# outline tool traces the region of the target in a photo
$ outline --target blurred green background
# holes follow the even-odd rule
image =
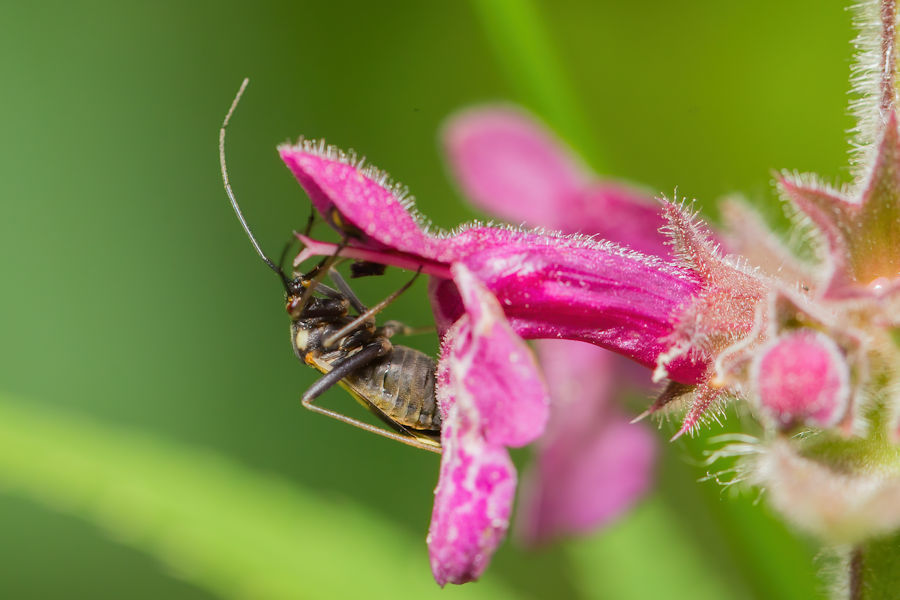
[[[274,254],[308,216],[308,202],[275,153],[275,144],[304,135],[358,150],[411,188],[423,212],[444,228],[474,217],[447,180],[435,136],[445,115],[474,102],[501,100],[521,102],[543,114],[585,152],[598,171],[697,199],[713,219],[715,199],[739,190],[778,220],[770,179],[773,169],[791,168],[846,180],[847,93],[853,31],[843,3],[802,0],[643,2],[548,0],[535,3],[541,37],[521,36],[521,4],[512,0],[428,2],[97,2],[5,2],[0,9],[2,261],[0,377],[0,598],[289,598],[360,597],[787,598],[817,597],[815,549],[774,520],[752,492],[736,498],[713,483],[701,483],[702,440],[666,444],[658,489],[637,511],[602,534],[531,553],[507,541],[481,583],[441,592],[431,580],[424,542],[439,459],[301,410],[298,398],[315,377],[290,351],[279,283],[254,254],[221,192],[216,149],[218,126],[243,76],[252,80],[229,133],[229,165],[235,190],[261,243]],[[392,307],[410,323],[429,322],[421,284]],[[373,303],[405,279],[398,274],[359,285],[362,297]],[[332,406],[349,402],[339,389],[328,396]],[[410,343],[433,351],[428,336]]]

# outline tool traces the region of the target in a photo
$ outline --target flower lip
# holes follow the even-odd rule
[[[459,289],[465,312],[444,336],[437,377],[439,402],[443,417],[441,474],[437,488],[428,542],[433,572],[439,584],[467,582],[477,578],[486,567],[493,553],[506,534],[516,483],[516,473],[506,448],[528,444],[543,432],[548,418],[549,398],[536,362],[525,342],[512,330],[495,298],[463,264],[452,266],[453,279]]]
[[[455,264],[452,269],[454,282],[459,290],[465,310],[466,334],[450,344],[450,359],[461,363],[467,368],[465,385],[472,386],[471,378],[480,380],[473,397],[479,412],[485,420],[482,433],[489,443],[511,447],[520,447],[532,442],[543,432],[547,422],[549,397],[538,366],[529,348],[510,326],[497,300],[478,278],[462,264]]]
[[[489,247],[506,244],[533,246],[543,245],[593,249],[604,252],[637,257],[659,269],[684,277],[691,277],[687,272],[654,257],[638,253],[613,243],[576,235],[564,235],[554,231],[482,226],[478,224],[462,227],[448,234],[429,234],[430,226],[415,210],[412,201],[403,187],[392,183],[386,175],[371,167],[360,168],[359,163],[354,157],[322,143],[302,141],[294,146],[285,145],[278,147],[281,156],[310,197],[318,212],[327,218],[332,226],[341,231],[341,226],[350,226],[363,233],[358,245],[371,249],[391,250],[445,263],[458,261],[463,256]],[[334,223],[333,215],[339,215],[340,223]]]
[[[281,157],[307,193],[318,212],[341,233],[354,232],[365,246],[372,248],[390,248],[398,251],[427,255],[435,241],[422,230],[428,226],[418,214],[414,214],[413,202],[403,186],[393,183],[387,175],[373,167],[366,167],[352,154],[347,154],[321,141],[302,140],[295,145],[283,145],[278,148]]]

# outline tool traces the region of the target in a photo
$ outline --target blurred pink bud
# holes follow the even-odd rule
[[[780,426],[788,427],[803,423],[818,427],[827,427],[836,424],[845,412],[849,396],[849,368],[840,350],[833,340],[821,333],[809,329],[790,332],[775,339],[762,349],[752,367],[751,379],[757,390],[757,398],[762,411]]]

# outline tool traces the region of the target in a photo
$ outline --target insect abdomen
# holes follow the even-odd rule
[[[431,357],[417,350],[403,346],[394,346],[389,354],[382,359],[369,364],[345,378],[346,382],[356,389],[386,415],[400,424],[416,430],[437,431],[441,430],[441,419],[435,396],[435,362]]]

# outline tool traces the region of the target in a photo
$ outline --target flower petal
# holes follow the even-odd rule
[[[536,120],[523,111],[508,107],[484,107],[466,111],[452,118],[444,129],[444,143],[451,168],[465,195],[479,207],[510,222],[549,228],[567,233],[584,233],[619,243],[645,253],[667,257],[670,253],[658,231],[664,224],[657,205],[649,194],[626,185],[608,181],[597,182],[566,147]]]
[[[451,370],[451,387],[456,388],[452,380],[455,373],[462,379],[456,386],[463,386],[470,392],[477,409],[483,419],[482,433],[489,444],[516,447],[530,443],[544,432],[549,414],[549,396],[538,366],[528,346],[511,328],[496,300],[469,270],[461,264],[452,266],[452,273],[466,311],[456,335],[448,341]]]
[[[334,228],[375,248],[386,247],[405,252],[428,254],[434,240],[422,231],[417,220],[408,210],[411,203],[403,187],[392,183],[386,174],[371,167],[365,167],[353,156],[319,142],[302,141],[296,145],[283,145],[278,148],[281,157],[307,193],[316,209]]]
[[[522,222],[555,228],[567,199],[575,197],[590,178],[578,160],[549,132],[532,117],[512,107],[484,107],[466,111],[452,117],[445,126],[443,138],[447,156],[465,195],[473,200],[476,205],[490,213],[514,222]]]
[[[537,344],[542,365],[551,374],[549,381],[553,399],[550,423],[539,443],[539,453],[531,470],[524,479],[518,521],[518,533],[527,544],[538,544],[560,536],[587,532],[614,519],[631,506],[650,487],[655,453],[655,437],[645,426],[629,423],[612,400],[622,392],[621,381],[628,371],[641,369],[636,364],[600,349],[568,341],[542,340]],[[644,380],[650,375],[641,368]]]
[[[476,409],[474,400],[463,385],[449,393],[455,398],[445,418],[442,434],[442,456],[439,482],[435,492],[435,502],[427,541],[432,569],[436,581],[442,586],[448,583],[460,584],[477,579],[488,565],[495,549],[506,535],[516,484],[516,471],[505,448],[488,444],[481,435],[483,420]]]
[[[451,327],[444,338],[437,376],[437,387],[443,419],[441,471],[428,539],[433,572],[438,583],[462,583],[478,578],[507,532],[516,482],[515,471],[505,446],[519,446],[531,442],[543,432],[548,416],[548,395],[533,356],[525,343],[512,331],[495,299],[463,265],[454,265],[452,271],[466,313]]]

